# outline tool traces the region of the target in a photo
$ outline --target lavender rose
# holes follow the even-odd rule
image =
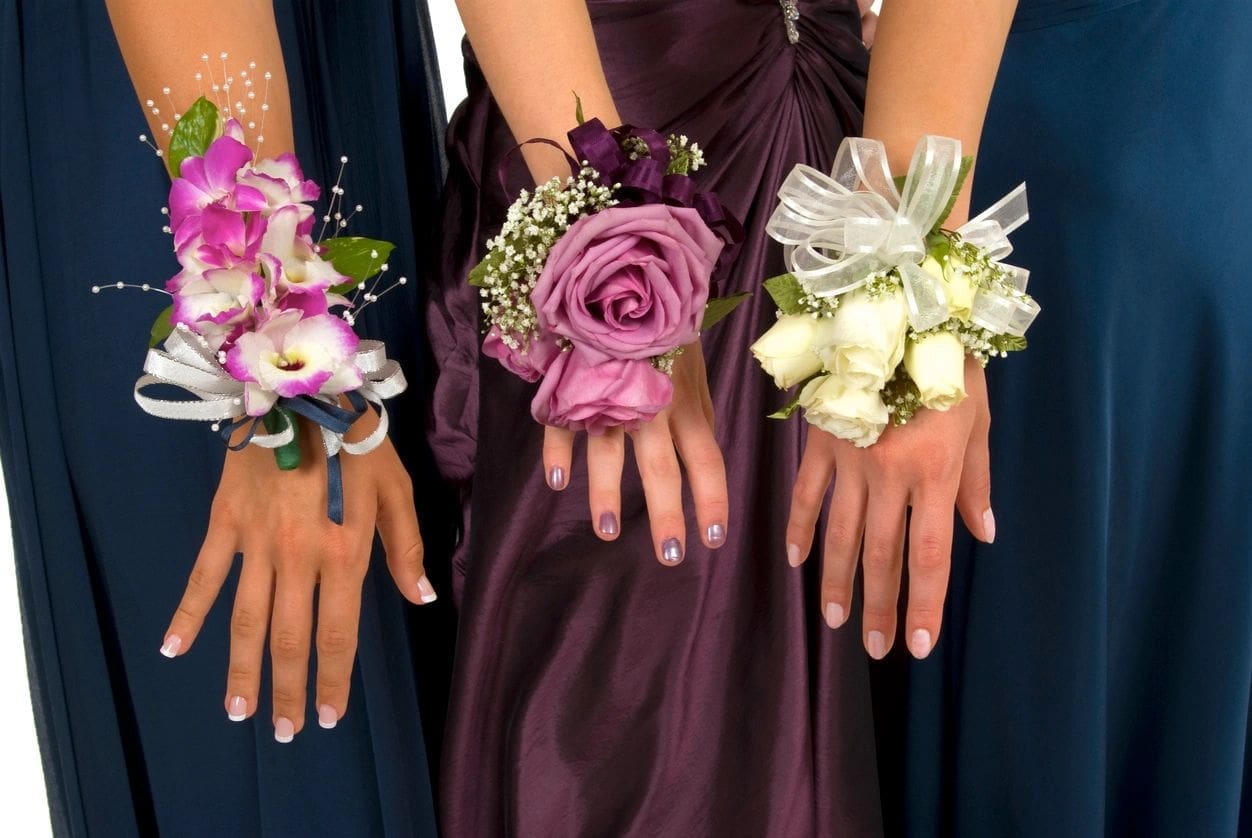
[[[527,346],[514,348],[505,343],[498,327],[493,326],[483,341],[483,353],[496,359],[507,369],[527,382],[534,382],[547,372],[560,352],[555,336],[549,334],[533,337]]]
[[[642,422],[650,420],[669,405],[673,394],[673,384],[669,377],[655,369],[648,360],[611,360],[595,363],[580,347],[560,352],[547,371],[532,402],[532,415],[540,423],[598,435],[615,426],[624,425],[632,431]]]
[[[587,366],[614,360],[642,360],[661,355],[696,340],[709,293],[711,273],[723,244],[693,209],[652,204],[642,206],[610,208],[578,220],[553,246],[531,297],[541,328],[569,339],[583,354]]]

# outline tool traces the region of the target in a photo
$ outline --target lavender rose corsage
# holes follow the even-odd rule
[[[615,425],[632,429],[666,409],[674,394],[670,374],[675,357],[705,329],[730,312],[747,294],[710,300],[711,276],[725,245],[740,240],[743,231],[712,194],[698,192],[691,176],[704,162],[702,150],[684,136],[669,136],[625,126],[611,131],[593,118],[567,134],[578,160],[571,159],[572,176],[563,182],[558,177],[522,194],[509,210],[500,233],[488,241],[488,254],[470,274],[469,283],[480,288],[488,328],[482,350],[525,381],[540,382],[530,410],[540,423],[598,434]]]
[[[405,376],[380,342],[361,340],[352,328],[360,311],[406,279],[379,289],[391,243],[341,235],[348,222],[342,211],[344,189],[336,181],[328,209],[319,218],[311,204],[321,193],[290,153],[262,160],[245,144],[243,124],[230,116],[230,101],[215,103],[203,97],[178,118],[171,132],[167,161],[173,178],[166,212],[180,271],[164,285],[172,300],[154,324],[143,376],[135,384],[135,399],[145,412],[163,418],[209,421],[229,445],[236,430],[246,429],[235,449],[251,444],[274,449],[279,468],[294,469],[300,461],[297,414],[318,425],[328,461],[328,517],[342,524],[343,504],[338,453],[363,454],[380,445],[388,429],[382,401],[405,390]],[[378,428],[364,440],[346,441],[344,435],[369,403],[379,408]],[[169,399],[152,393],[171,386],[193,398]],[[146,284],[115,283],[112,287],[159,291]]]

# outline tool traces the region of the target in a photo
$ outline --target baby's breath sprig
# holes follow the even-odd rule
[[[670,163],[667,169],[667,174],[681,174],[686,175],[697,171],[706,164],[703,151],[696,143],[690,141],[686,135],[671,135],[667,139],[667,143],[671,157]]]
[[[612,187],[601,185],[598,171],[585,164],[579,173],[564,180],[554,178],[530,191],[524,190],[510,207],[499,233],[487,241],[487,255],[471,274],[470,283],[479,287],[486,322],[497,327],[505,344],[517,350],[537,331],[537,319],[530,297],[553,245],[575,223],[584,217],[616,204]]]
[[[651,358],[652,365],[659,371],[667,375],[672,375],[673,370],[673,366],[676,360],[684,351],[684,347],[680,346],[662,355]]]
[[[894,425],[901,426],[905,424],[923,407],[919,390],[908,374],[903,364],[900,364],[891,379],[887,381],[881,394],[884,403]]]

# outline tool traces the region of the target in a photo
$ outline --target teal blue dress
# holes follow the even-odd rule
[[[451,645],[446,601],[417,610],[402,600],[378,556],[364,586],[358,659],[348,713],[333,732],[310,722],[288,746],[274,742],[268,676],[253,720],[228,722],[223,705],[235,571],[190,652],[170,661],[157,652],[202,538],[225,447],[207,425],[160,420],[141,413],[130,393],[144,359],[148,329],[163,299],[136,291],[90,294],[92,284],[163,282],[177,269],[159,212],[170,186],[160,162],[136,138],[147,126],[99,0],[0,0],[0,452],[11,511],[27,658],[54,833],[59,836],[434,836],[436,832],[428,741],[437,745]],[[367,207],[361,230],[398,242],[393,264],[415,280],[361,316],[365,334],[384,339],[410,375],[410,391],[392,403],[393,438],[422,491],[424,522],[438,522],[422,428],[424,339],[416,309],[442,173],[443,110],[425,6],[401,0],[365,4],[284,0],[275,4],[291,86],[299,154],[307,173],[329,188],[341,154],[349,155],[348,199]],[[448,589],[436,570],[448,547],[431,526],[427,553],[435,585]],[[213,50],[214,33],[204,32],[205,50]],[[9,675],[5,689],[23,690]]]
[[[975,210],[1024,179],[1029,183],[1031,222],[1014,234],[1013,262],[1032,269],[1031,290],[1043,307],[1026,352],[995,364],[991,372],[993,502],[998,529],[995,545],[958,544],[942,641],[929,660],[906,665],[901,657],[877,670],[880,765],[889,830],[914,836],[1231,836],[1252,834],[1249,714],[1252,679],[1252,295],[1247,262],[1252,233],[1252,8],[1243,0],[1191,4],[1158,0],[1022,0],[988,113],[976,175]]]

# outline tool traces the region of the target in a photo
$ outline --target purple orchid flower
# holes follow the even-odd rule
[[[259,211],[267,206],[266,196],[254,187],[239,183],[238,172],[252,160],[252,152],[246,145],[229,135],[223,135],[210,144],[203,157],[188,157],[181,164],[180,176],[172,182],[169,197],[170,224],[174,234],[175,249],[181,251],[186,243],[200,233],[201,223],[188,223],[199,219],[206,207],[217,204],[239,212]]]

